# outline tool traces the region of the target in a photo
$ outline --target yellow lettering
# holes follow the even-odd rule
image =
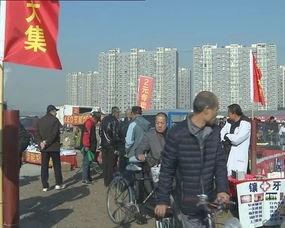
[[[25,33],[27,36],[28,40],[23,43],[28,46],[23,47],[25,48],[25,50],[33,49],[34,52],[36,52],[39,50],[43,52],[46,52],[47,49],[45,48],[47,45],[45,40],[44,33],[43,29],[41,28],[37,25],[35,27],[32,25],[31,24]]]
[[[141,100],[145,102],[147,101],[148,95],[146,94],[142,94],[141,96]]]
[[[141,102],[141,104],[140,105],[142,109],[146,109],[147,104],[145,103],[147,102]]]
[[[142,93],[144,94],[148,94],[149,92],[149,88],[145,87],[142,88]]]
[[[32,14],[27,18],[26,19],[27,22],[31,22],[36,17],[39,22],[41,23],[41,21],[36,12],[37,11],[35,10],[40,8],[40,4],[35,4],[34,1],[30,1],[32,2],[26,4],[26,5],[28,8],[32,8]]]

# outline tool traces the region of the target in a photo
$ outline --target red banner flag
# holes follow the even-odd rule
[[[153,77],[141,76],[139,80],[139,87],[138,94],[137,105],[141,107],[143,111],[144,110],[149,110],[151,105],[152,92],[153,84]]]
[[[251,86],[251,97],[252,101],[256,102],[260,102],[263,106],[266,106],[265,101],[262,84],[261,83],[262,74],[257,62],[256,58],[252,51],[250,51],[250,68]]]
[[[28,1],[1,1],[1,20],[6,20],[1,22],[1,32],[0,36],[3,36],[4,40],[2,38],[2,47],[4,54],[0,52],[0,59],[2,56],[2,61],[6,62],[47,68],[62,69],[59,57],[58,57],[56,44],[57,40],[58,30],[59,0],[47,0],[43,1],[37,0],[32,0]]]

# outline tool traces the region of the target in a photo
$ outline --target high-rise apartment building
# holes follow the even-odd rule
[[[99,54],[99,63],[100,83],[102,86],[102,92],[100,95],[100,106],[105,110],[110,111],[112,106],[117,106],[123,110],[137,104],[137,98],[139,76],[148,76],[154,78],[154,81],[151,108],[154,109],[174,109],[177,105],[177,80],[178,58],[177,49],[171,48],[158,48],[154,51],[147,51],[143,49],[131,49],[130,52],[121,52],[120,49],[114,49],[107,52],[103,52]]]
[[[178,103],[177,108],[180,109],[189,109],[191,108],[190,99],[191,94],[190,91],[190,74],[191,72],[189,68],[179,68],[178,71],[178,93]]]
[[[279,66],[278,73],[279,78],[278,79],[278,109],[281,110],[285,110],[285,65],[281,65],[283,66]]]
[[[193,50],[193,77],[191,83],[191,88],[192,98],[195,97],[198,92],[205,90],[212,91],[218,96],[220,103],[220,110],[226,111],[229,104],[236,103],[240,104],[244,110],[277,110],[277,68],[276,45],[268,44],[252,44],[251,47],[246,47],[236,44],[232,44],[224,47],[219,47],[216,45],[207,45],[200,47],[195,47]],[[250,54],[251,49],[255,54],[262,73],[262,83],[264,91],[265,100],[267,105],[264,107],[259,104],[253,104],[250,98]]]
[[[78,93],[78,86],[77,88],[78,82],[78,74],[81,74],[81,72],[74,72],[66,75],[66,94],[67,104],[76,105],[78,104],[78,99],[77,101]]]
[[[99,95],[99,88],[100,88],[97,82],[99,78],[99,73],[95,71],[93,72],[91,71],[83,73],[84,72],[75,72],[67,74],[66,78],[66,82],[67,88],[66,87],[67,100],[67,104],[74,105],[96,106],[98,106]]]

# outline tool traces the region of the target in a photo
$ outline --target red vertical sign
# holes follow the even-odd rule
[[[139,87],[138,94],[137,105],[141,107],[144,110],[149,110],[151,106],[151,102],[153,85],[153,77],[141,76],[139,80]]]

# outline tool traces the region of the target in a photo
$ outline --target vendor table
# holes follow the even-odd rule
[[[35,164],[41,164],[41,153],[38,151],[24,151],[23,154],[22,158],[24,162]],[[71,167],[76,168],[78,167],[76,155],[77,154],[73,155],[62,155],[61,153],[61,162],[66,162],[71,164]],[[52,161],[50,158],[49,167],[52,167]]]

